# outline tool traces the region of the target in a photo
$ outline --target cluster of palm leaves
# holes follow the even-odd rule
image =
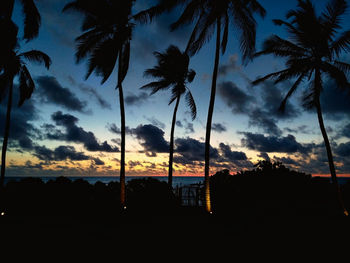
[[[286,27],[289,38],[285,39],[273,35],[265,41],[261,52],[256,52],[255,48],[257,23],[253,15],[265,16],[265,9],[255,0],[158,0],[157,4],[137,14],[133,14],[133,7],[135,0],[75,0],[66,5],[62,11],[75,11],[81,13],[84,18],[81,29],[84,33],[76,38],[77,48],[76,56],[77,62],[87,58],[87,79],[93,72],[102,78],[102,83],[109,79],[113,71],[117,66],[118,76],[116,88],[119,92],[121,119],[121,161],[120,174],[122,207],[126,208],[125,183],[125,114],[123,92],[123,82],[128,72],[130,55],[130,45],[134,28],[138,24],[150,23],[159,16],[176,8],[183,8],[179,18],[171,24],[170,31],[175,30],[185,25],[195,25],[184,52],[172,45],[163,53],[156,51],[157,65],[145,71],[145,76],[157,79],[141,88],[151,90],[151,94],[170,89],[171,95],[169,104],[176,102],[173,115],[170,141],[169,170],[169,187],[172,185],[172,170],[174,147],[174,134],[178,105],[183,94],[192,114],[193,120],[196,116],[196,106],[192,95],[187,85],[193,81],[196,73],[189,68],[190,57],[198,53],[204,45],[216,35],[216,45],[210,99],[206,129],[205,148],[204,156],[205,162],[205,209],[211,213],[209,180],[210,146],[211,128],[215,102],[216,87],[220,58],[226,51],[230,33],[235,32],[234,38],[238,38],[244,64],[257,56],[271,54],[286,59],[286,69],[268,75],[255,81],[254,85],[271,78],[277,83],[287,80],[296,80],[282,102],[280,109],[284,110],[287,100],[303,82],[310,82],[309,89],[305,96],[305,104],[316,109],[328,156],[330,170],[333,182],[337,189],[339,200],[346,215],[347,212],[342,202],[330,145],[324,125],[319,97],[322,90],[322,81],[325,76],[335,80],[338,88],[349,89],[349,83],[346,75],[350,70],[350,65],[338,60],[341,53],[350,51],[350,31],[339,33],[341,26],[341,18],[348,6],[346,0],[331,0],[321,15],[317,16],[315,9],[310,0],[298,0],[297,8],[287,13],[287,21],[274,20],[275,24]],[[21,62],[23,58],[42,62],[48,67],[50,63],[48,57],[37,52],[17,54],[17,43],[14,38],[1,44],[7,46],[0,62],[1,81],[7,77],[7,84],[1,86],[9,90],[9,108],[11,108],[11,97],[13,77],[19,74],[21,97],[20,103],[29,98],[34,86],[28,72]],[[32,0],[21,0],[24,12],[24,38],[29,40],[37,35],[40,17]],[[9,23],[14,0],[2,1],[0,8],[2,23]],[[11,30],[11,27],[1,24],[0,29]],[[10,35],[17,35],[15,27]],[[3,157],[2,170],[6,166]],[[6,151],[7,139],[3,143]]]

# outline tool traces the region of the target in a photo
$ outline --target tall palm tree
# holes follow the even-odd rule
[[[141,89],[151,89],[151,96],[159,91],[171,89],[171,98],[169,102],[169,105],[176,101],[172,121],[170,140],[169,162],[168,179],[168,184],[171,189],[172,187],[173,161],[174,145],[174,135],[177,111],[180,101],[182,95],[186,94],[185,97],[187,104],[191,111],[192,119],[193,121],[196,117],[197,111],[195,102],[191,92],[186,85],[194,80],[196,73],[194,70],[188,68],[190,60],[189,56],[185,52],[181,52],[178,47],[172,45],[163,53],[153,52],[157,59],[158,63],[155,67],[146,70],[144,74],[148,77],[152,77],[158,79],[158,80],[143,86]]]
[[[330,144],[324,124],[321,107],[320,99],[320,95],[323,89],[323,80],[325,76],[334,80],[339,88],[345,89],[349,89],[350,85],[345,74],[350,72],[350,64],[339,61],[339,57],[342,52],[350,50],[350,30],[340,33],[341,25],[341,17],[346,11],[348,6],[345,0],[334,0],[329,2],[321,15],[317,16],[313,4],[308,0],[299,0],[297,9],[288,11],[286,18],[291,22],[280,20],[274,20],[275,25],[285,26],[289,35],[288,39],[283,39],[275,35],[270,36],[263,44],[263,50],[255,55],[257,56],[269,54],[286,59],[286,69],[269,74],[252,82],[256,85],[268,79],[273,79],[277,83],[286,80],[294,79],[294,83],[286,95],[280,106],[280,110],[284,111],[287,100],[292,96],[300,85],[306,81],[308,89],[304,98],[304,105],[311,108],[316,108],[319,124],[326,148],[332,181],[336,188],[338,199],[345,215],[349,215],[343,203],[337,177]]]
[[[7,149],[10,130],[10,126],[13,94],[13,86],[14,78],[18,77],[19,82],[18,86],[20,95],[18,105],[20,108],[25,101],[30,98],[35,87],[35,84],[27,67],[25,62],[36,62],[44,65],[48,70],[51,63],[49,56],[42,52],[37,50],[33,50],[21,53],[17,44],[16,47],[8,53],[7,59],[0,67],[1,72],[0,77],[0,101],[6,92],[8,97],[5,130],[2,148],[1,165],[0,187],[3,188],[5,176],[6,156]]]
[[[41,23],[41,19],[40,14],[34,2],[34,0],[21,0],[19,1],[22,7],[22,11],[24,16],[24,34],[23,38],[28,41],[31,40],[37,36],[39,32],[39,28]],[[16,0],[1,0],[0,7],[0,17],[3,19],[7,20],[11,20],[13,12],[15,1]]]
[[[134,25],[132,22],[132,8],[135,0],[124,0],[120,1],[102,0],[78,0],[68,3],[62,11],[72,10],[83,14],[84,18],[82,26],[83,34],[76,38],[77,46],[76,59],[78,63],[83,59],[88,59],[88,67],[86,79],[94,72],[102,78],[101,85],[109,78],[115,67],[118,60],[118,78],[116,88],[119,92],[119,99],[121,119],[121,151],[120,174],[121,196],[121,205],[124,210],[126,207],[125,177],[125,114],[123,89],[122,84],[128,71],[130,55],[130,42]]]
[[[253,16],[254,13],[258,13],[262,18],[265,14],[265,9],[255,0],[221,0],[217,1],[207,0],[159,0],[159,4],[134,16],[140,22],[148,22],[160,14],[171,10],[179,5],[184,5],[184,10],[178,20],[171,25],[171,30],[175,30],[180,27],[191,23],[195,20],[195,26],[189,40],[186,51],[191,56],[197,53],[211,38],[216,30],[216,46],[214,66],[212,80],[210,100],[207,119],[205,145],[205,207],[207,211],[211,213],[210,189],[209,180],[210,146],[210,139],[216,92],[216,87],[220,56],[220,49],[223,55],[226,50],[231,25],[240,35],[240,48],[243,54],[243,60],[246,61],[255,53],[256,22]]]

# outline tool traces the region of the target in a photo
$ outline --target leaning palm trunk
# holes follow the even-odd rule
[[[217,23],[217,30],[216,49],[214,69],[212,79],[211,94],[209,108],[208,113],[206,130],[205,149],[205,181],[204,185],[205,189],[205,207],[206,211],[210,213],[212,212],[211,207],[210,186],[209,175],[210,153],[210,138],[211,134],[212,118],[214,109],[216,90],[216,85],[218,72],[220,53],[221,26],[220,20],[218,18]]]
[[[2,150],[1,167],[1,171],[0,184],[1,190],[3,189],[4,185],[5,176],[6,156],[10,127],[11,115],[12,103],[13,89],[13,85],[12,80],[9,84],[9,89],[8,100],[7,111],[6,120],[4,137],[3,142]]]
[[[316,103],[317,112],[319,124],[324,141],[327,153],[328,160],[330,172],[331,174],[332,183],[333,183],[337,194],[337,198],[340,206],[345,216],[348,216],[349,214],[344,204],[341,194],[341,190],[337,179],[335,167],[331,148],[324,124],[323,119],[320,102],[319,103],[319,99]]]
[[[176,122],[176,117],[179,104],[180,100],[180,96],[178,96],[176,104],[174,110],[172,122],[171,133],[170,142],[169,161],[168,181],[169,188],[172,189],[173,166],[173,162],[174,144],[174,134]]]
[[[125,113],[124,102],[123,89],[121,83],[119,86],[118,84],[119,96],[120,104],[121,124],[121,150],[120,171],[120,200],[122,209],[126,209],[126,200],[125,179]]]

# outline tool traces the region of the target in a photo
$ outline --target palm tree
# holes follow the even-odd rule
[[[169,106],[176,100],[172,121],[170,140],[169,162],[168,179],[168,185],[172,190],[173,159],[174,145],[174,135],[177,111],[180,101],[182,95],[186,94],[185,97],[187,103],[191,111],[193,121],[195,119],[197,114],[196,105],[191,92],[186,85],[194,80],[196,73],[194,70],[188,68],[190,59],[188,55],[184,52],[181,52],[178,47],[171,45],[164,53],[154,52],[158,62],[157,66],[154,67],[145,71],[145,76],[156,78],[159,79],[144,86],[140,89],[151,89],[151,96],[159,91],[171,89],[171,98],[169,102]]]
[[[209,174],[210,152],[210,139],[216,92],[216,87],[220,56],[220,49],[223,55],[226,50],[231,25],[234,29],[240,33],[240,48],[243,54],[243,60],[247,61],[255,52],[256,24],[253,14],[258,13],[262,18],[265,14],[265,9],[255,0],[222,0],[218,1],[206,0],[160,0],[157,5],[136,15],[134,18],[141,22],[148,22],[160,14],[171,10],[179,5],[184,5],[184,11],[176,22],[171,25],[171,30],[175,30],[180,27],[191,23],[195,20],[195,26],[189,40],[186,51],[191,56],[197,53],[211,38],[216,30],[216,46],[214,66],[212,80],[210,100],[207,119],[205,145],[205,201],[206,211],[211,213]]]
[[[24,34],[23,38],[28,41],[31,40],[37,36],[39,32],[39,28],[41,23],[41,19],[40,14],[34,2],[34,0],[21,0],[18,2],[20,2],[22,6],[22,10],[24,17]],[[15,0],[2,0],[0,4],[0,15],[1,19],[10,20],[12,16],[15,2]]]
[[[14,49],[10,51],[10,52],[3,63],[0,68],[1,73],[0,76],[0,95],[8,94],[7,110],[5,128],[2,150],[1,163],[1,168],[0,187],[3,188],[4,184],[5,175],[6,157],[10,128],[11,114],[14,82],[14,78],[18,77],[19,82],[18,86],[20,95],[18,105],[20,108],[25,101],[30,98],[35,87],[35,84],[27,67],[25,62],[36,62],[44,65],[48,70],[51,64],[49,56],[42,52],[37,50],[33,50],[26,52],[20,53],[18,45],[16,45]],[[2,99],[2,95],[0,99]]]
[[[350,64],[345,63],[338,60],[341,52],[350,50],[350,30],[340,33],[341,25],[341,18],[347,9],[347,4],[345,0],[336,0],[330,1],[320,16],[317,16],[313,4],[308,0],[299,0],[297,9],[288,11],[286,18],[292,21],[274,20],[275,25],[285,26],[289,35],[288,39],[283,39],[274,34],[264,42],[262,51],[257,53],[256,56],[271,54],[279,57],[286,58],[286,69],[269,74],[252,82],[256,85],[268,79],[274,79],[276,84],[285,80],[295,79],[294,83],[286,95],[280,106],[280,110],[284,111],[287,100],[293,95],[299,86],[305,82],[309,84],[304,99],[304,106],[311,108],[316,108],[319,124],[326,148],[332,181],[336,188],[338,199],[345,215],[349,215],[342,201],[330,144],[324,124],[321,107],[320,99],[320,95],[323,89],[323,82],[324,76],[334,80],[339,88],[349,89],[350,85],[345,74],[350,72]]]
[[[102,78],[101,84],[103,84],[110,76],[114,69],[118,60],[118,78],[116,87],[119,91],[119,97],[121,120],[121,151],[120,174],[121,196],[121,205],[124,210],[126,207],[125,177],[125,114],[123,89],[122,84],[128,71],[130,55],[130,43],[132,35],[133,27],[131,12],[135,0],[112,1],[108,0],[77,0],[67,4],[62,11],[72,10],[76,11],[84,15],[82,27],[83,34],[76,39],[77,45],[76,59],[78,63],[83,59],[88,58],[88,68],[86,78],[87,80],[93,72]]]

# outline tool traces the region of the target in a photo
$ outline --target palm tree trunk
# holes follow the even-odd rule
[[[205,180],[204,184],[205,190],[205,207],[206,211],[210,213],[212,212],[211,207],[210,189],[209,174],[210,152],[210,138],[211,134],[212,118],[214,109],[216,90],[216,85],[218,72],[220,53],[221,28],[221,24],[219,18],[217,21],[217,30],[216,49],[215,60],[212,80],[211,93],[209,108],[208,113],[206,130],[205,149]]]
[[[6,156],[10,128],[11,114],[12,105],[13,87],[13,80],[10,81],[9,88],[8,100],[7,111],[6,120],[4,136],[2,148],[1,165],[1,173],[0,182],[1,192],[2,192],[4,185],[5,176]]]
[[[180,96],[178,96],[174,110],[172,122],[170,140],[170,144],[169,159],[169,163],[168,180],[168,184],[170,189],[172,189],[172,184],[173,166],[173,162],[174,144],[174,134],[176,122],[176,117],[179,104],[180,100]]]
[[[118,84],[119,93],[121,121],[121,150],[120,171],[120,200],[122,209],[126,209],[126,199],[125,178],[125,113],[124,102],[123,89],[121,83],[119,86]]]
[[[327,133],[324,124],[319,97],[318,98],[316,102],[316,106],[319,124],[324,141],[327,153],[330,172],[331,174],[332,183],[333,183],[336,189],[337,197],[339,204],[345,216],[346,216],[350,215],[345,207],[341,194],[341,190],[337,179],[335,167],[331,148]]]

